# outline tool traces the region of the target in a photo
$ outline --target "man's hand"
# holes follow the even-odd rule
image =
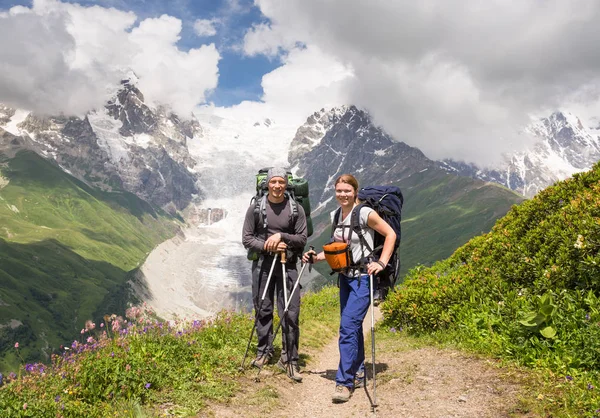
[[[277,233],[267,238],[266,242],[265,240],[264,248],[265,250],[270,252],[274,252],[284,250],[288,247],[285,243],[281,242],[281,233]],[[286,247],[281,248],[280,249],[280,244],[282,244]]]

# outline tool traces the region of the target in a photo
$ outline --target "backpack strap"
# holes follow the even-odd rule
[[[292,226],[294,229],[295,225],[296,220],[297,222],[298,216],[298,204],[295,199],[295,196],[290,192],[285,191],[285,196],[287,196],[290,206],[291,211],[291,215]]]
[[[353,227],[350,229],[355,231],[359,237],[360,242],[362,247],[363,258],[364,260],[364,248],[366,247],[369,253],[373,253],[373,250],[366,240],[363,233],[362,229],[360,225],[360,211],[365,205],[363,202],[354,208],[351,214],[351,226]]]
[[[260,197],[253,197],[254,205],[254,211],[255,227],[257,227],[262,223],[263,230],[265,235],[265,241],[267,238],[267,228],[268,226],[266,212],[266,205],[267,195],[265,194]]]
[[[333,217],[331,233],[331,238],[333,238],[335,230],[337,227],[341,214],[341,207],[339,207],[335,212]]]

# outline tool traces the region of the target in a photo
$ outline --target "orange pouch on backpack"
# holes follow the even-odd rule
[[[329,265],[334,272],[339,272],[348,269],[350,265],[349,248],[348,244],[344,242],[333,242],[324,245],[323,248],[326,260]]]

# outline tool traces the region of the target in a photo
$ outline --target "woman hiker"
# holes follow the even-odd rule
[[[332,223],[337,217],[337,223],[333,228],[333,241],[349,244],[352,261],[349,268],[339,273],[339,288],[341,317],[339,329],[339,348],[340,358],[332,401],[336,403],[345,402],[349,400],[355,388],[364,386],[364,361],[365,357],[362,324],[368,310],[370,302],[369,275],[375,275],[382,271],[392,255],[396,236],[394,231],[372,208],[362,206],[359,216],[359,225],[366,241],[373,249],[374,231],[384,236],[385,240],[380,259],[376,261],[369,261],[370,255],[363,246],[357,233],[351,233],[351,214],[357,204],[358,183],[354,176],[345,173],[335,180],[335,196],[340,208],[332,213]],[[312,250],[303,254],[303,262],[317,262],[325,260],[324,251],[317,254]]]

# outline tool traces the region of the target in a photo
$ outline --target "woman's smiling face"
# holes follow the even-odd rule
[[[342,182],[338,182],[335,187],[335,193],[336,199],[341,206],[344,207],[353,206],[355,201],[356,196],[356,192],[352,185]]]

